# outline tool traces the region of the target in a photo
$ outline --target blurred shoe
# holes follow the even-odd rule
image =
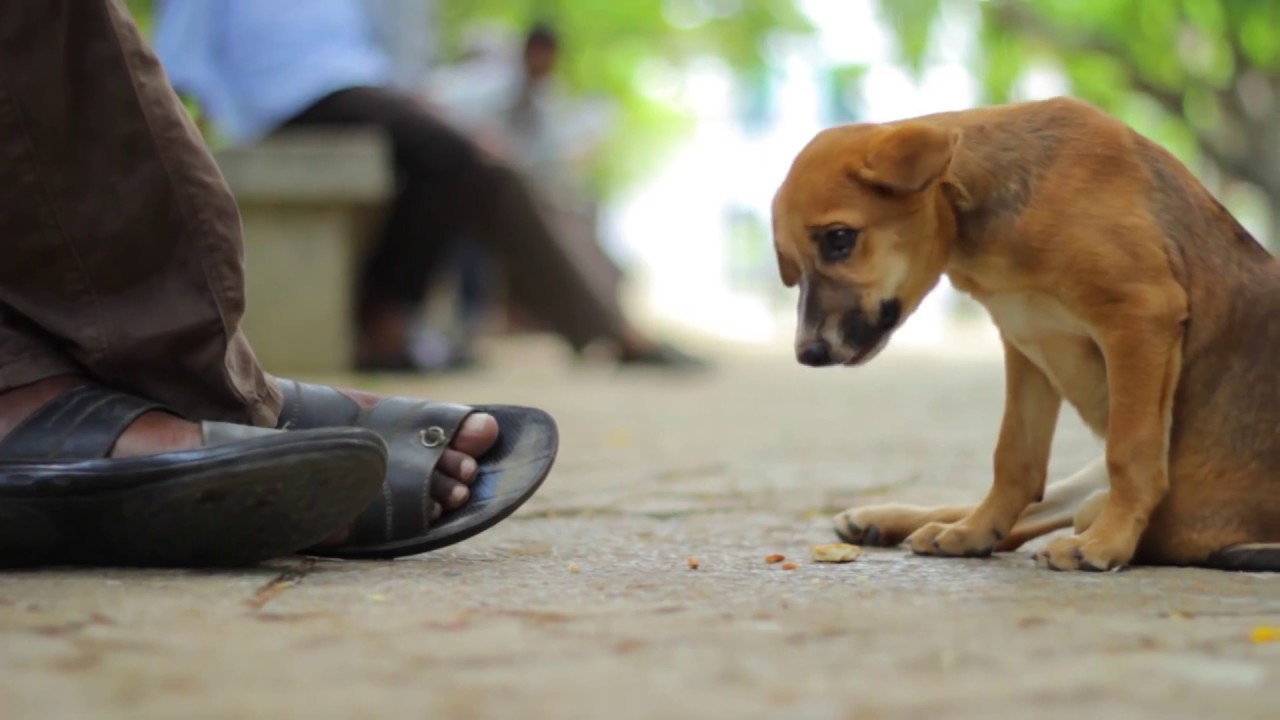
[[[708,361],[685,352],[671,344],[663,342],[655,342],[641,349],[622,350],[616,361],[620,369],[639,368],[650,368],[683,371],[701,371],[710,369],[711,365]]]
[[[427,328],[416,333],[412,339],[409,347],[399,354],[382,358],[364,357],[357,364],[357,371],[375,373],[416,374],[437,374],[477,369],[482,365],[470,347],[450,340],[442,333]]]

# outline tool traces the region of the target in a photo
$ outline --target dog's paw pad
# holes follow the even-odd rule
[[[843,542],[866,547],[878,547],[887,545],[887,538],[878,525],[871,523],[861,523],[855,522],[850,513],[846,512],[834,517],[833,528],[836,536]]]
[[[1035,556],[1037,566],[1058,571],[1107,572],[1117,571],[1124,568],[1131,553],[1125,553],[1109,545],[1087,540],[1080,535],[1056,540]]]

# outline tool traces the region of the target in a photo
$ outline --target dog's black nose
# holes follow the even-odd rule
[[[832,365],[831,349],[828,343],[822,339],[806,344],[806,345],[798,349],[797,354],[798,361],[806,366],[817,367]]]

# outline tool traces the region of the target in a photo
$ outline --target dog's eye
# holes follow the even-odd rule
[[[821,257],[825,262],[836,262],[847,258],[855,246],[858,236],[858,231],[847,227],[833,227],[821,229],[816,233]]]

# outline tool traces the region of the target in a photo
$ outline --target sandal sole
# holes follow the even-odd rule
[[[386,466],[385,445],[374,433],[347,430],[294,433],[239,444],[137,459],[78,463],[65,465],[4,463],[0,472],[0,565],[73,564],[182,567],[249,566],[310,547],[351,522],[378,492]]]

